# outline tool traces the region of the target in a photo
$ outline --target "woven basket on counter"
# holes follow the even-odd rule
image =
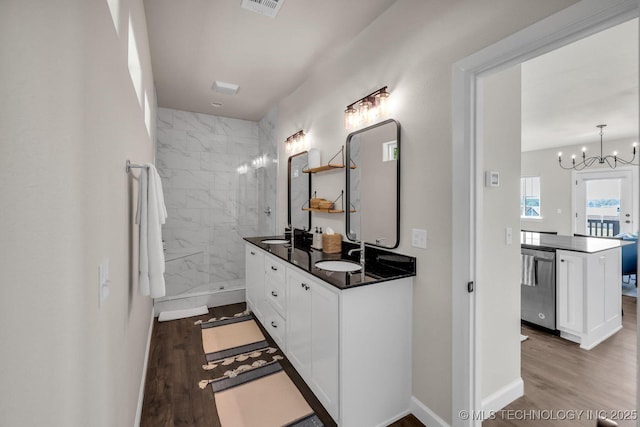
[[[328,253],[340,253],[342,250],[342,238],[341,234],[326,234],[325,232],[322,236],[322,241],[323,245],[322,248],[323,252]]]

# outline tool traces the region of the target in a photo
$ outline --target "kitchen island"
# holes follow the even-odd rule
[[[561,337],[580,344],[581,348],[590,350],[622,328],[621,309],[621,246],[634,243],[616,239],[555,235],[531,232],[521,232],[521,248],[555,251],[556,266],[555,270],[556,284],[555,300],[556,304],[556,327]]]

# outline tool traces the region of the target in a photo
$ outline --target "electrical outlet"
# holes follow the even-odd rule
[[[412,245],[413,247],[426,249],[427,247],[427,231],[422,229],[412,229]]]

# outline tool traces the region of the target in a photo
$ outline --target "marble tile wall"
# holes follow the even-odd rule
[[[241,237],[259,235],[262,227],[269,228],[268,222],[262,219],[261,203],[274,201],[270,208],[275,209],[275,196],[263,194],[267,191],[275,191],[275,172],[271,183],[266,183],[270,178],[270,172],[252,167],[254,160],[264,153],[271,153],[271,141],[261,143],[259,135],[264,134],[265,141],[275,134],[273,116],[267,116],[261,123],[169,109],[159,108],[158,119],[156,165],[162,179],[168,214],[167,223],[162,228],[167,250],[166,279],[168,296],[172,296],[244,286],[244,243]],[[246,173],[239,173],[238,167],[246,165]]]
[[[258,227],[260,235],[274,235],[278,234],[276,217],[278,161],[277,154],[277,133],[278,111],[277,107],[273,107],[258,124],[260,154],[264,156],[265,162],[264,167],[257,170],[259,177],[259,205],[263,208],[259,213],[259,220]],[[264,214],[264,210],[268,207],[273,212],[269,215]]]

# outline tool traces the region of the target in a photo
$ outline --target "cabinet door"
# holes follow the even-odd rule
[[[621,301],[620,282],[621,272],[620,249],[598,252],[590,256],[587,266],[587,292],[585,300],[587,301],[586,310],[586,318],[585,333],[594,334],[593,337],[600,336],[603,330],[607,329],[607,324],[621,315]]]
[[[311,291],[311,371],[310,386],[320,401],[334,418],[338,420],[339,395],[339,298],[337,293],[331,291],[319,284],[312,282]]]
[[[622,297],[620,289],[620,282],[622,274],[621,261],[621,251],[617,249],[605,252],[604,297],[604,321],[609,322],[616,318],[621,316],[621,311]]]
[[[584,331],[583,313],[584,297],[583,299],[584,269],[584,258],[564,251],[557,251],[557,318],[558,329],[567,332],[576,334],[580,334]]]
[[[302,276],[289,268],[287,275],[287,290],[286,295],[287,301],[286,305],[287,309],[287,332],[286,337],[288,358],[304,379],[309,379],[311,372],[311,290],[310,283]]]
[[[247,243],[245,253],[245,263],[246,297],[248,308],[253,311],[260,321],[263,321],[263,315],[260,309],[264,295],[264,255],[262,251]]]

